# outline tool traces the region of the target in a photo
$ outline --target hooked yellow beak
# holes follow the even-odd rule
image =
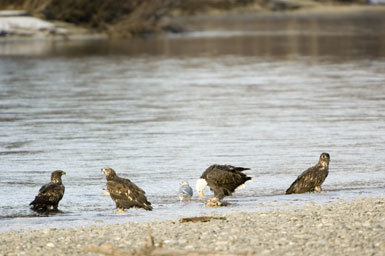
[[[203,191],[199,191],[199,195],[202,199],[204,196]]]

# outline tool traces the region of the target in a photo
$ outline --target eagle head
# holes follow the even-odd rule
[[[116,175],[115,171],[111,168],[105,167],[107,168],[102,168],[101,170],[105,175],[107,180],[112,179],[116,176]]]
[[[65,172],[61,170],[57,170],[51,173],[51,182],[58,183],[56,182],[61,182],[61,177],[62,175],[66,175],[66,172]]]
[[[196,185],[196,189],[201,198],[205,197],[204,196],[203,191],[207,185],[207,181],[205,179],[201,178],[197,180]]]
[[[327,153],[323,153],[320,155],[320,159],[319,162],[324,166],[328,166],[330,159],[330,155]]]

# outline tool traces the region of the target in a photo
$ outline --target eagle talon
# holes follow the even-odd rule
[[[327,192],[320,187],[321,186],[316,186],[313,192],[316,193],[325,193]]]
[[[213,198],[215,199],[209,200],[207,201],[206,204],[207,207],[221,207],[231,205],[231,203],[223,201],[217,200],[219,199]]]
[[[123,209],[119,209],[115,212],[118,213],[125,213],[125,210]]]

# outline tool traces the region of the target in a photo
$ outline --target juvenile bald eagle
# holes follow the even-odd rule
[[[180,186],[178,194],[180,201],[186,201],[190,200],[193,195],[193,191],[191,187],[190,187],[188,182],[186,181],[181,181],[180,184],[182,186]]]
[[[286,194],[298,193],[315,192],[321,192],[323,191],[321,187],[322,184],[328,175],[328,169],[329,165],[330,157],[328,153],[321,153],[319,161],[315,166],[309,168],[300,175],[297,178],[287,190]]]
[[[36,211],[43,212],[49,212],[52,205],[53,210],[57,211],[59,202],[63,197],[65,191],[65,187],[62,183],[61,176],[66,175],[65,171],[57,170],[51,173],[51,182],[48,183],[42,186],[39,191],[37,197],[36,195],[35,199],[29,204],[32,205],[31,209]]]
[[[250,168],[236,167],[229,165],[212,165],[206,169],[198,180],[196,184],[196,188],[198,193],[199,193],[200,197],[204,197],[203,191],[207,184],[214,193],[214,197],[213,200],[209,200],[206,205],[213,206],[218,206],[222,205],[221,200],[226,196],[230,196],[237,188],[241,186],[247,181],[253,179],[242,172]]]
[[[119,209],[118,212],[124,212],[124,209],[128,209],[132,207],[141,208],[148,210],[152,210],[151,203],[146,200],[145,192],[128,179],[125,179],[117,176],[115,172],[112,168],[103,168],[102,171],[105,174],[107,182],[107,188],[112,200],[116,203],[116,207]]]

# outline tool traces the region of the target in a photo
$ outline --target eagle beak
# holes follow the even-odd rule
[[[63,170],[62,175],[66,175],[66,171],[65,173]]]
[[[204,196],[203,191],[199,191],[199,195],[202,199]]]

